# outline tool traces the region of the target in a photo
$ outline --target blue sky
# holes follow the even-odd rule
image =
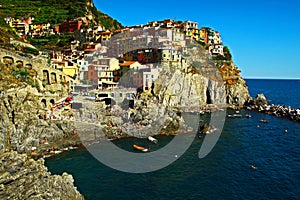
[[[235,64],[241,69],[243,77],[250,78],[291,78],[300,79],[300,11],[299,13],[300,3],[296,0],[287,0],[283,1],[275,0],[253,0],[249,1],[239,0],[189,0],[184,1],[158,0],[145,1],[141,0],[130,0],[126,1],[122,0],[106,1],[94,0],[96,7],[101,11],[116,19],[124,25],[128,25],[145,24],[149,21],[169,19],[198,21],[200,27],[204,26],[208,26],[216,30],[220,31],[224,44],[230,48]]]

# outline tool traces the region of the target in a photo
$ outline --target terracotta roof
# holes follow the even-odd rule
[[[138,61],[129,61],[131,62],[126,62],[119,65],[121,66],[129,66],[137,62]]]
[[[83,51],[88,52],[97,51],[94,49],[86,49]]]
[[[109,32],[102,32],[99,34],[104,35],[109,35],[113,33]]]

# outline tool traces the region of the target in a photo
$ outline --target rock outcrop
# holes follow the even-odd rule
[[[14,151],[8,150],[0,150],[0,199],[50,199],[48,200],[57,199],[65,199],[80,200],[84,197],[78,192],[74,186],[74,180],[72,176],[65,173],[62,176],[52,175],[51,174],[44,165],[44,160],[40,159],[36,161],[24,154],[20,154]]]
[[[41,155],[49,150],[50,147],[57,148],[78,144],[80,140],[73,134],[74,126],[73,121],[64,121],[56,120],[58,121],[41,119],[40,116],[46,115],[46,110],[36,95],[37,90],[29,86],[21,88],[13,88],[1,94],[0,101],[0,110],[1,114],[0,119],[0,149],[6,148],[15,150],[20,153],[24,153],[31,154],[33,148],[36,155]],[[47,138],[47,143],[42,145],[41,141]]]
[[[73,184],[74,181],[71,175],[64,174],[61,176],[52,176],[44,165],[44,161],[42,158],[35,162],[32,158],[36,159],[46,154],[51,153],[50,149],[54,150],[64,148],[62,147],[78,144],[80,141],[78,136],[74,135],[74,125],[72,121],[63,121],[59,120],[55,121],[43,118],[47,115],[47,110],[40,100],[37,88],[31,86],[22,79],[9,74],[4,73],[8,71],[0,67],[1,72],[0,81],[1,81],[0,88],[0,160],[0,199],[84,199],[76,189]]]
[[[249,104],[247,107],[252,110],[253,110],[270,115],[277,116],[275,117],[283,118],[295,121],[300,121],[300,109],[298,108],[292,108],[291,106],[279,105],[270,104],[268,99],[267,98],[264,94],[258,94]]]
[[[155,83],[153,92],[166,106],[197,107],[204,106],[208,104],[224,105],[228,104],[243,107],[245,103],[251,100],[247,85],[244,80],[240,75],[240,72],[232,62],[225,61],[217,63],[210,59],[210,57],[202,47],[198,46],[188,49],[186,62],[177,63],[167,62],[162,62],[163,70]]]
[[[270,104],[269,103],[268,99],[266,98],[264,94],[258,94],[254,99],[253,101],[254,105],[258,107],[266,105]]]
[[[250,101],[251,101],[251,97],[248,90],[248,86],[247,86],[245,81],[242,77],[238,77],[236,80],[235,84],[231,85],[226,84],[226,102],[231,105],[243,106]]]
[[[189,107],[197,107],[204,106],[207,104],[217,104],[226,105],[225,98],[225,88],[222,82],[210,79],[200,74],[187,73],[177,70],[173,73],[169,69],[165,69],[164,73],[161,73],[159,79],[155,83],[154,93],[162,100],[164,105],[172,106]]]

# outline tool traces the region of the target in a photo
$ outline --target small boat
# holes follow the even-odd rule
[[[249,167],[254,170],[255,170],[257,169],[258,168],[253,165],[250,165]]]
[[[235,114],[231,115],[229,114],[227,115],[229,119],[230,118],[242,117],[243,116],[239,114]]]
[[[244,115],[248,118],[249,118],[253,117],[249,114]]]
[[[155,143],[155,144],[158,143],[158,140],[155,138],[151,136],[149,136],[148,139],[149,141]]]
[[[268,123],[268,120],[262,120],[264,119],[260,120],[260,122],[264,123]]]
[[[63,152],[60,150],[54,150],[49,152],[51,153],[49,154],[59,154]]]
[[[45,154],[47,155],[43,155],[43,158],[48,158],[52,156],[49,154]]]
[[[217,130],[219,129],[216,128],[211,128],[204,133],[206,134],[210,134],[216,131]]]
[[[147,148],[134,144],[133,147],[138,150],[145,152],[148,152],[148,148]]]
[[[242,115],[240,114],[233,114],[234,117],[242,117]]]

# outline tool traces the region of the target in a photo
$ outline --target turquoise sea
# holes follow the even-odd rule
[[[80,192],[88,199],[167,199],[189,199],[193,200],[206,199],[300,199],[300,123],[274,117],[250,111],[240,111],[243,116],[247,113],[251,114],[253,118],[242,117],[238,118],[227,118],[221,136],[213,150],[203,159],[198,159],[198,152],[204,138],[196,137],[192,145],[179,159],[169,166],[158,171],[141,174],[132,174],[118,171],[110,168],[99,162],[84,148],[70,151],[57,156],[46,159],[46,165],[53,174],[61,174],[65,172],[72,174],[75,180],[75,184]],[[247,82],[251,95],[254,96],[258,93],[264,93],[272,103],[277,104],[290,105],[296,108],[300,108],[300,81],[294,80],[260,80],[248,79]],[[132,144],[139,142],[153,150],[158,149],[172,140],[172,136],[160,136],[156,145],[144,140],[132,138],[115,141],[115,144],[125,149],[132,149]],[[266,118],[270,123],[263,124],[258,121]],[[256,169],[251,168],[250,165],[254,165]],[[283,132],[288,128],[288,133]]]

